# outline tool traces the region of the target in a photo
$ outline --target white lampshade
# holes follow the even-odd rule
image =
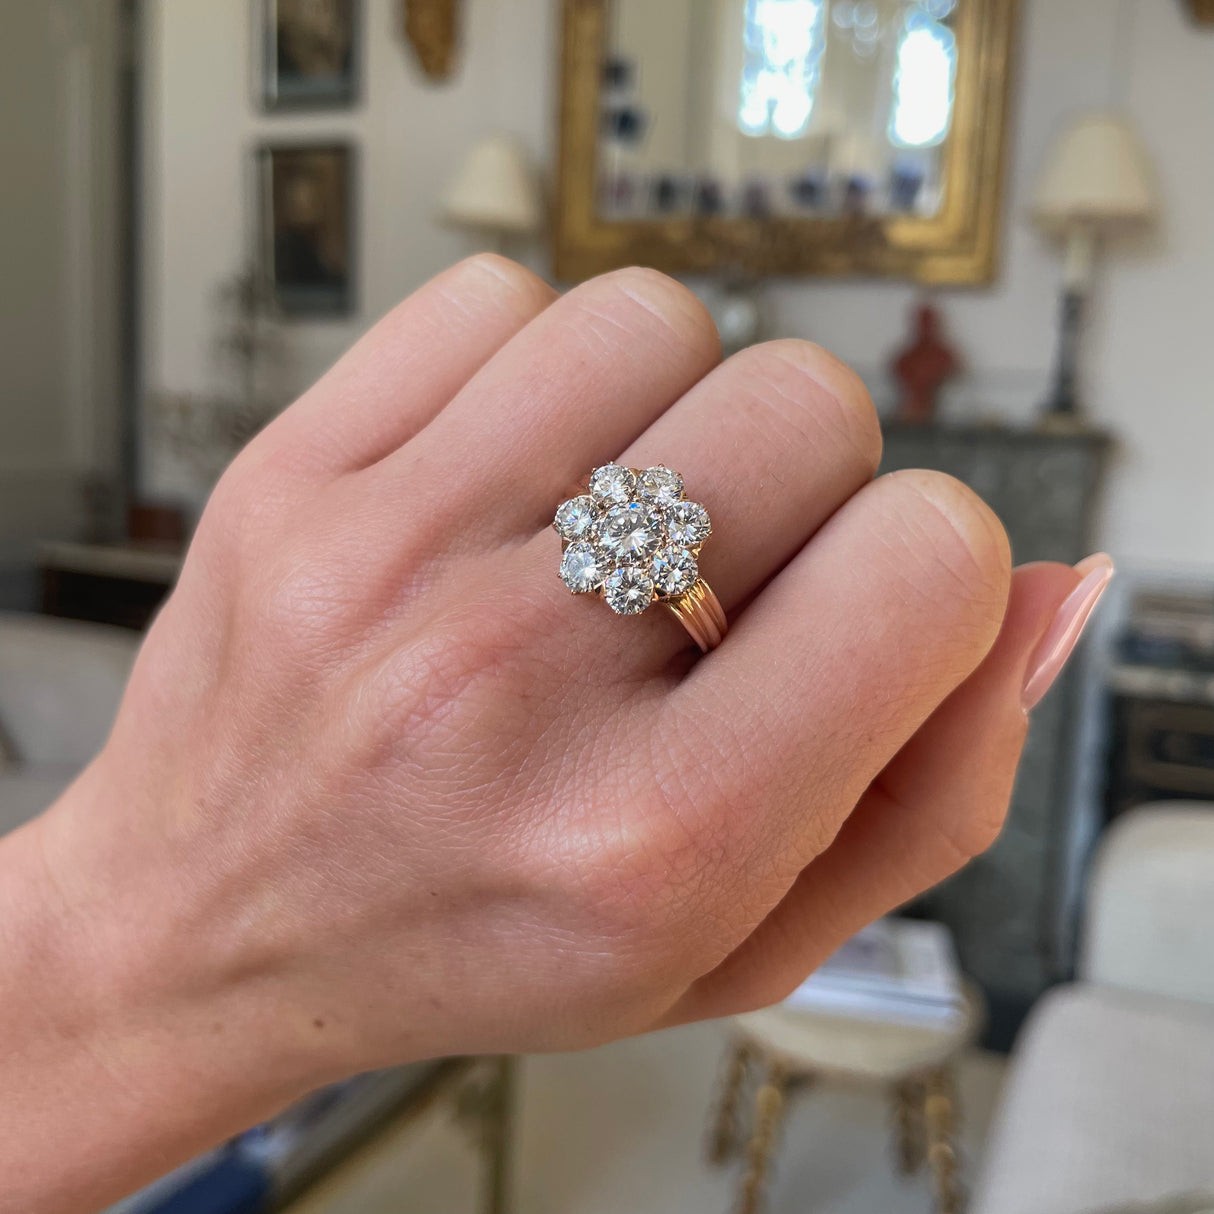
[[[514,235],[532,234],[539,228],[542,218],[542,207],[538,182],[524,151],[515,141],[505,136],[496,135],[481,140],[470,149],[444,193],[440,207],[440,219],[448,226]]]
[[[1149,225],[1156,218],[1158,206],[1154,183],[1148,160],[1134,131],[1121,117],[1105,113],[1079,115],[1060,133],[1050,149],[1037,182],[1031,212],[1036,225],[1053,234],[1062,234],[1079,226],[1103,234]]]

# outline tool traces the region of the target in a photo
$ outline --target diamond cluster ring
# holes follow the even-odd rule
[[[721,643],[728,624],[718,599],[699,574],[698,561],[700,550],[712,531],[707,509],[684,496],[682,476],[662,465],[638,470],[611,463],[593,470],[588,493],[571,498],[558,506],[553,525],[564,543],[559,575],[573,594],[600,594],[612,611],[622,615],[637,615],[659,601],[674,613],[703,652]]]

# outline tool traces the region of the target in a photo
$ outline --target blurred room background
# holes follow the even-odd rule
[[[1036,712],[1006,831],[990,854],[858,940],[783,1008],[561,1058],[466,1060],[379,1074],[317,1098],[123,1206],[138,1211],[456,1212],[953,1211],[999,1214],[1214,1210],[1214,343],[1214,5],[1204,0],[1,0],[0,143],[0,831],[40,811],[101,743],[141,632],[170,588],[208,490],[234,452],[399,299],[460,256],[487,248],[514,256],[562,287],[617,265],[649,264],[681,276],[713,309],[727,352],[770,337],[809,337],[851,363],[866,380],[886,424],[886,467],[937,466],[967,480],[1004,518],[1019,561],[1111,552],[1121,574],[1080,659]]]

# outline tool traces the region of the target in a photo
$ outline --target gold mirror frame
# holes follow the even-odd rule
[[[684,218],[642,221],[605,221],[596,214],[600,70],[606,44],[610,0],[563,0],[559,159],[553,255],[556,278],[577,281],[624,265],[642,264],[673,273],[711,272],[726,268],[753,274],[854,275],[898,278],[932,284],[973,284],[991,281],[997,268],[1005,130],[1017,0],[959,0],[956,21],[958,52],[954,118],[944,157],[942,210],[934,217],[835,217],[820,219]]]

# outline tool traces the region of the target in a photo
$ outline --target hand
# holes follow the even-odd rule
[[[22,971],[57,1008],[62,1035],[87,1044],[88,1066],[119,1081],[129,1110],[160,1109],[153,1171],[330,1078],[379,1065],[451,1053],[559,1050],[780,999],[854,930],[942,877],[992,841],[1002,820],[1026,724],[1021,692],[1045,649],[1059,657],[1046,630],[1085,572],[1039,565],[1012,577],[1006,538],[994,515],[960,483],[927,471],[873,479],[882,447],[875,412],[858,377],[815,345],[787,340],[749,349],[720,366],[714,325],[692,294],[652,271],[621,271],[559,298],[521,267],[479,257],[442,274],[399,307],[235,460],[209,502],[177,588],[146,639],[108,746],[60,804],[0,850],[0,872],[53,874],[53,914],[42,878],[13,883],[42,909],[21,939],[39,942]],[[669,612],[624,619],[562,587],[552,510],[593,467],[619,455],[628,464],[673,466],[715,521],[701,564],[733,621],[723,646],[700,659]],[[140,1178],[121,1112],[105,1123],[53,1116],[46,1134],[89,1142],[119,1188]],[[87,1193],[87,1171],[65,1169],[55,1194]]]

